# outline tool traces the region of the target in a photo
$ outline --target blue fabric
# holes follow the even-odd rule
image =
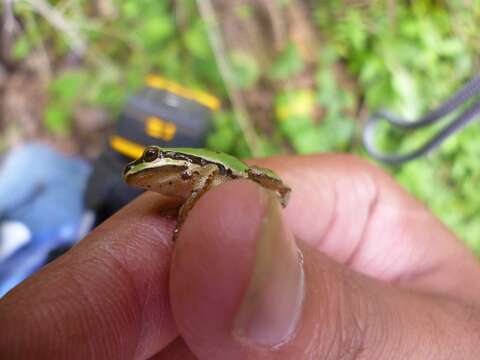
[[[38,143],[32,143],[13,149],[0,164],[0,220],[12,220],[21,222],[29,228],[32,234],[32,238],[30,242],[0,264],[0,298],[7,291],[43,265],[49,252],[59,246],[76,242],[78,230],[84,211],[83,197],[89,174],[91,170],[89,164],[80,158],[64,156],[46,145]]]

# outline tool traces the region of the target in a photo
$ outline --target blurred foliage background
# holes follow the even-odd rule
[[[209,91],[222,99],[222,110],[216,113],[208,147],[243,157],[282,153],[349,152],[364,155],[360,139],[362,125],[369,113],[384,107],[413,119],[440,103],[474,75],[480,64],[480,0],[363,1],[359,0],[247,0],[232,2],[225,0],[96,0],[14,0],[2,3],[0,150],[17,142],[35,138],[47,139],[66,151],[93,157],[98,153],[104,138],[122,107],[127,96],[143,85],[144,76],[153,72],[191,87]],[[475,123],[446,142],[440,149],[427,157],[389,170],[411,192],[423,201],[480,255],[480,124]],[[407,150],[432,135],[432,129],[404,136],[386,129],[377,136],[384,149]]]

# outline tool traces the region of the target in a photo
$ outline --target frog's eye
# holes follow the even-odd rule
[[[159,151],[157,148],[151,147],[147,147],[144,152],[143,155],[143,160],[147,162],[151,162],[157,159],[158,157]]]

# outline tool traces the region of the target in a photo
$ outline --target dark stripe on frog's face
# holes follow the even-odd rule
[[[148,146],[140,158],[128,164],[123,174],[125,174],[134,167],[141,164],[154,161],[159,158],[168,158],[168,159],[185,161],[189,163],[196,164],[202,166],[209,164],[214,164],[218,167],[220,175],[231,176],[233,175],[231,169],[226,168],[223,164],[207,160],[203,158],[188,154],[167,150],[163,150],[154,146]]]
[[[154,161],[160,157],[163,157],[160,151],[155,147],[147,147],[139,158],[133,161],[128,164],[127,165],[124,171],[124,175],[133,168],[138,165],[145,163]]]
[[[127,174],[130,170],[136,166],[141,164],[144,163],[143,157],[141,157],[127,164],[124,170],[123,175]]]
[[[123,175],[125,175],[134,167],[140,163],[139,159],[136,160],[131,162],[127,164],[124,170]]]

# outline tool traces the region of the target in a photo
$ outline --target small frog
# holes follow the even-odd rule
[[[127,165],[124,172],[124,179],[129,185],[152,191],[178,199],[181,204],[178,214],[178,220],[174,235],[175,239],[181,226],[185,220],[188,213],[201,196],[213,187],[234,179],[249,179],[276,193],[283,207],[287,205],[288,200],[291,189],[283,183],[279,176],[269,169],[253,166],[249,166],[240,160],[230,155],[205,149],[189,148],[167,148],[155,146],[148,146],[144,151],[141,157]]]

